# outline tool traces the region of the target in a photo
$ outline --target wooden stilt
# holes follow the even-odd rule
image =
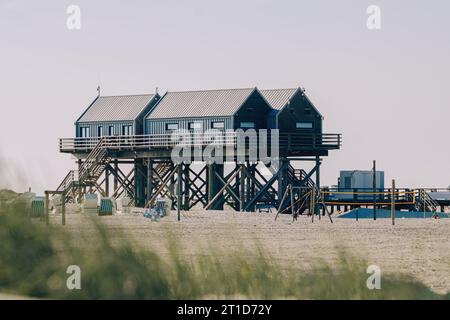
[[[242,171],[242,168],[239,168],[229,179],[227,182],[213,198],[205,207],[206,210],[208,210],[214,203],[230,185],[232,181],[236,176],[238,173]],[[236,198],[238,198],[236,194]],[[230,188],[229,190],[231,190]],[[233,191],[232,193],[234,193]]]
[[[177,220],[179,221],[181,220],[181,216],[182,198],[182,164],[179,164],[177,167]]]
[[[392,183],[392,188],[391,205],[391,215],[392,225],[395,225],[395,181],[393,178]]]
[[[45,193],[45,222],[48,226],[49,222],[49,209],[50,211],[49,204],[49,194],[46,190]]]
[[[289,184],[286,188],[285,192],[281,200],[278,208],[277,213],[275,217],[275,221],[276,221],[279,214],[282,208],[283,203],[289,192],[289,190],[291,186]]]
[[[294,211],[294,191],[292,187],[288,188],[290,189],[291,205],[291,212],[292,216],[293,216],[295,212]]]
[[[246,174],[244,169],[246,165],[242,164],[240,166],[241,171],[240,176],[240,204],[241,212],[244,212],[245,210],[245,203],[246,205],[245,196],[245,180]]]
[[[62,217],[62,225],[65,225],[66,223],[66,196],[64,192],[61,194],[62,210],[61,209]]]

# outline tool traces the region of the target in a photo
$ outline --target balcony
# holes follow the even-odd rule
[[[60,153],[89,153],[102,139],[102,144],[104,148],[112,151],[141,151],[170,149],[179,144],[204,147],[213,143],[223,145],[224,147],[237,146],[241,138],[237,132],[226,131],[221,133],[201,132],[190,132],[188,136],[184,133],[149,135],[113,136],[82,138],[60,138],[58,144]],[[328,134],[280,133],[278,137],[278,145],[281,150],[290,153],[305,151],[323,151],[339,149],[342,143],[341,134]],[[253,140],[247,139],[246,146],[250,147],[258,147],[259,139],[257,138]],[[270,149],[273,140],[269,133],[266,144]]]

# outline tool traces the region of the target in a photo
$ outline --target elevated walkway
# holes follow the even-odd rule
[[[85,158],[98,144],[101,139],[103,147],[114,153],[116,157],[128,157],[132,154],[144,157],[148,157],[150,151],[154,151],[155,157],[160,157],[165,154],[164,151],[169,151],[180,142],[178,137],[182,137],[182,133],[178,135],[164,134],[156,135],[107,136],[99,138],[97,137],[85,138],[60,138],[58,143],[59,151],[63,153],[70,153],[79,158]],[[339,149],[342,143],[341,134],[313,134],[291,133],[280,133],[278,144],[281,155],[286,156],[328,155],[328,150],[334,150]],[[213,141],[226,147],[237,147],[238,143],[238,135],[236,132],[226,131],[219,136],[215,133],[191,133],[191,139],[190,144],[194,147],[205,147]],[[265,143],[270,151],[272,143],[269,138]]]

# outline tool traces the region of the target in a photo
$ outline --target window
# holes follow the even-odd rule
[[[212,122],[211,124],[211,128],[216,129],[224,129],[225,126],[223,121],[215,121],[217,122]]]
[[[311,115],[312,111],[311,108],[305,108],[304,110],[304,114],[307,115]]]
[[[80,130],[80,134],[82,138],[85,138],[90,137],[90,128],[88,127],[81,127]]]
[[[313,127],[313,123],[311,122],[297,122],[296,124],[296,128],[299,129],[312,129]]]
[[[132,134],[132,125],[123,125],[122,130],[122,135],[127,136],[133,135]]]
[[[110,125],[108,128],[108,134],[109,136],[113,136],[114,134],[114,126]]]
[[[97,135],[98,137],[102,137],[103,135],[103,126],[99,126],[97,129]]]
[[[255,128],[255,123],[253,122],[241,122],[240,125],[241,128]]]
[[[176,123],[166,123],[166,130],[177,130],[178,128],[178,124]]]
[[[202,128],[202,123],[200,122],[189,122],[188,127],[191,130],[201,130]]]

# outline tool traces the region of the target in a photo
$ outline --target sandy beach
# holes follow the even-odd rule
[[[134,240],[144,248],[152,248],[163,255],[167,253],[167,236],[169,232],[175,235],[187,258],[204,254],[209,246],[222,251],[244,248],[255,253],[258,246],[283,266],[294,266],[300,268],[309,268],[312,262],[319,260],[332,264],[337,261],[339,250],[344,249],[352,254],[380,267],[382,272],[391,273],[401,273],[414,276],[440,294],[450,291],[450,219],[398,219],[396,225],[392,226],[389,219],[367,220],[358,220],[342,219],[334,217],[333,224],[325,217],[312,223],[310,217],[301,217],[293,223],[290,215],[280,215],[275,222],[275,213],[238,213],[231,211],[191,211],[182,213],[180,223],[174,212],[156,222],[137,214],[118,215],[97,218],[111,233],[114,241],[120,242],[124,237]],[[80,233],[87,237],[93,230],[89,218],[83,214],[68,214],[66,227],[76,236]],[[51,222],[60,223],[61,216],[51,216]]]

